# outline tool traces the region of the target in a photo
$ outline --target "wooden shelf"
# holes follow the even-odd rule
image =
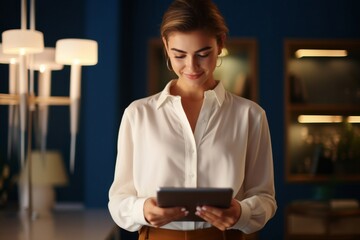
[[[356,114],[360,114],[360,105],[356,104],[345,104],[347,105],[341,104],[300,104],[296,103],[298,104],[289,104],[288,109],[289,111],[294,112],[301,112],[305,114],[308,113],[308,114],[312,113],[325,114],[338,114],[343,115]]]
[[[317,176],[309,174],[290,174],[287,178],[289,182],[308,183],[312,183],[317,182],[315,183],[327,182],[336,180],[338,182],[356,182],[360,181],[360,175],[327,175]]]

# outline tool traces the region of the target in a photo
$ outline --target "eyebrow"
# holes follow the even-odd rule
[[[209,46],[206,47],[202,48],[196,51],[195,53],[197,53],[211,49],[213,48]],[[187,52],[176,48],[171,48],[172,51],[175,51],[181,53],[185,53]]]

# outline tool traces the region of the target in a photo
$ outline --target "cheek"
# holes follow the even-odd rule
[[[180,60],[176,59],[173,59],[171,62],[173,70],[176,72],[178,71],[185,66],[184,62]]]
[[[214,69],[216,66],[217,62],[217,58],[207,58],[209,59],[204,59],[202,62],[203,67],[207,66],[205,67],[209,69]]]

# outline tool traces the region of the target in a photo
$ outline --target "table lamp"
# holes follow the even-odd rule
[[[35,213],[43,216],[45,215],[49,215],[54,206],[56,197],[54,187],[67,185],[68,181],[68,178],[66,173],[62,155],[59,151],[45,151],[45,159],[44,159],[41,151],[33,151],[31,154],[31,169],[32,199],[32,207]],[[20,175],[19,188],[20,203],[23,207],[20,209],[25,209],[29,202],[28,188],[23,185],[28,177],[28,162],[27,160],[25,166]]]

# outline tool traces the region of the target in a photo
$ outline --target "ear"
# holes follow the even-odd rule
[[[166,52],[167,56],[168,54],[168,46],[167,41],[165,37],[162,37],[163,45],[164,43],[164,48]]]

